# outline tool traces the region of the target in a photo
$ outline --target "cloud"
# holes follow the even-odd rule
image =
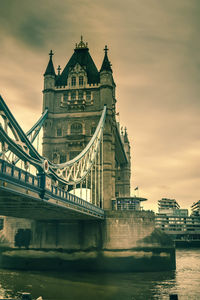
[[[1,48],[0,63],[2,71],[0,75],[1,93],[26,130],[31,126],[41,113],[43,81],[43,74],[48,61],[48,53],[51,48],[56,53],[53,57],[55,68],[59,63],[63,69],[72,54],[75,43],[78,42],[81,34],[89,44],[91,54],[99,69],[102,62],[104,45],[108,44],[110,50],[108,54],[112,64],[114,78],[117,85],[117,105],[120,112],[120,120],[122,124],[127,126],[132,148],[132,187],[139,185],[141,193],[150,200],[145,205],[156,208],[158,198],[167,196],[175,198],[187,208],[194,202],[199,199],[199,174],[197,164],[199,160],[199,144],[200,136],[199,132],[200,86],[200,45],[199,36],[200,24],[199,20],[200,2],[195,0],[170,0],[166,1],[150,0],[101,1],[77,0],[60,1],[52,0],[39,1],[21,0],[0,1],[0,36]]]

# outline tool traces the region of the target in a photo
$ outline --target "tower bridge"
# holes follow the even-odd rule
[[[59,65],[56,74],[53,61],[53,51],[49,52],[49,60],[44,74],[43,107],[42,115],[36,124],[25,134],[2,98],[0,96],[0,215],[6,216],[3,237],[4,243],[12,247],[16,247],[16,241],[21,233],[21,240],[26,239],[24,231],[29,230],[29,246],[33,249],[62,249],[73,252],[95,249],[95,251],[130,249],[143,245],[143,239],[154,231],[154,218],[152,213],[128,211],[124,212],[112,211],[113,204],[119,197],[121,202],[124,196],[130,199],[130,179],[131,173],[130,146],[126,129],[120,132],[119,124],[116,120],[116,110],[115,85],[111,64],[108,58],[108,47],[105,47],[103,61],[99,72],[90,54],[87,43],[81,42],[76,45],[74,52],[62,71]],[[37,140],[41,129],[43,130],[42,154],[38,153],[39,143],[36,148],[33,143]]]

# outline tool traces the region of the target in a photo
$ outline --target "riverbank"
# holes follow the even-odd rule
[[[27,250],[23,249],[3,248],[0,249],[0,268],[24,270],[45,270],[74,271],[121,272],[134,272],[157,271],[166,271],[175,269],[175,248],[159,247],[138,247],[127,250],[106,250],[97,251],[93,250],[87,251],[67,251],[51,249],[31,249]]]
[[[116,272],[112,273],[106,272],[81,272],[31,271],[21,271],[0,269],[0,298],[13,298],[17,296],[20,291],[32,293],[33,299],[41,295],[46,300],[65,300],[69,299],[76,300],[142,300],[169,300],[169,294],[178,294],[180,300],[199,300],[199,289],[200,267],[199,261],[200,253],[200,249],[177,249],[176,254],[176,271],[154,272],[138,272],[120,273]]]

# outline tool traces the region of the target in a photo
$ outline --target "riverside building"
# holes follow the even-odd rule
[[[155,219],[156,227],[160,229],[169,235],[175,240],[176,244],[185,244],[182,242],[186,242],[194,244],[194,241],[200,243],[200,215],[197,214],[199,206],[198,204],[199,200],[197,203],[192,205],[192,213],[189,217],[188,209],[181,209],[180,206],[175,199],[162,198],[161,200],[158,200],[158,212]]]

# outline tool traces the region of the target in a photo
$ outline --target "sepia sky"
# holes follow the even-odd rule
[[[157,200],[163,197],[175,198],[183,208],[189,208],[193,202],[200,199],[200,62],[200,0],[126,0],[122,1],[110,0],[67,0],[63,1],[55,0],[1,0],[0,8],[0,93],[24,130],[28,130],[41,115],[42,101],[43,75],[48,62],[48,53],[51,48],[55,53],[53,58],[55,68],[59,63],[63,69],[73,52],[75,43],[79,42],[81,33],[88,43],[91,55],[99,70],[103,57],[103,49],[106,43],[109,49],[109,58],[112,64],[114,79],[117,86],[117,109],[120,113],[120,124],[127,127],[132,149],[132,189],[134,195],[134,188],[139,185],[139,196],[145,197],[149,199],[144,205],[145,209],[157,209]]]

